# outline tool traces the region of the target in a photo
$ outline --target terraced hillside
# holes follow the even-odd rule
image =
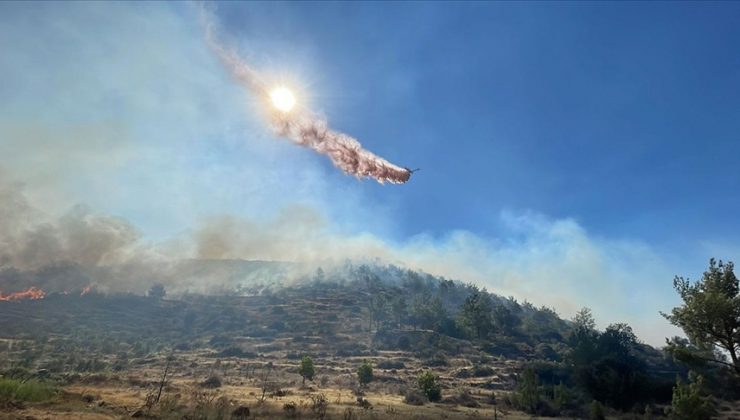
[[[0,303],[0,322],[3,326],[2,367],[3,371],[46,376],[65,384],[57,402],[41,409],[16,407],[18,416],[56,410],[89,411],[105,416],[131,415],[145,409],[146,395],[158,388],[168,355],[172,358],[162,398],[172,398],[172,404],[183,404],[205,390],[212,397],[228,397],[228,407],[241,405],[279,412],[292,401],[303,411],[311,396],[325,395],[333,412],[373,416],[386,409],[387,414],[413,412],[425,417],[427,410],[483,415],[495,409],[495,391],[511,389],[518,362],[491,355],[469,341],[406,325],[399,328],[370,329],[368,314],[362,303],[369,297],[345,287],[306,287],[288,288],[269,296],[188,296],[177,299],[157,299],[131,295],[104,295],[91,292],[83,296],[55,294],[39,300]],[[418,374],[428,368],[438,375],[444,398],[440,404],[419,406],[402,403],[408,390],[413,389]],[[304,388],[296,369],[303,355],[312,356],[317,370],[313,381]],[[366,360],[374,366],[374,380],[362,387],[358,384],[356,370]],[[356,400],[361,395],[374,409],[363,409]],[[201,387],[201,383],[218,378],[220,386]],[[263,384],[266,388],[266,403],[258,404]],[[269,363],[272,367],[269,377],[263,377]]]

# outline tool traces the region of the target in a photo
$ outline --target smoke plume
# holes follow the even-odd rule
[[[108,216],[96,215],[84,206],[76,206],[66,214],[58,218],[46,217],[28,203],[19,186],[7,181],[0,174],[0,268],[7,266],[23,269],[37,269],[60,262],[73,262],[85,265],[97,265],[118,263],[128,258],[128,252],[139,238],[139,233],[125,220]]]
[[[403,184],[409,180],[412,173],[409,169],[398,166],[364,149],[358,140],[346,134],[332,130],[325,119],[304,107],[298,107],[288,112],[268,111],[269,118],[276,133],[302,146],[307,147],[330,158],[333,164],[347,174],[362,178],[372,178],[381,183]],[[225,67],[238,82],[265,103],[265,109],[270,110],[269,99],[269,87],[265,77],[245,62],[234,52],[223,47],[215,37],[213,20],[202,11],[201,18],[205,28],[207,42]]]

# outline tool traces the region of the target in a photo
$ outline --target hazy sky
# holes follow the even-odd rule
[[[556,307],[562,316],[570,317],[580,305],[592,306],[601,324],[628,320],[642,337],[655,345],[674,332],[657,313],[677,303],[670,284],[674,274],[699,276],[710,256],[737,261],[740,254],[740,165],[740,4],[730,3],[305,3],[239,3],[207,4],[218,23],[222,41],[261,71],[295,83],[312,108],[324,114],[335,128],[357,137],[368,149],[400,165],[423,168],[404,186],[383,186],[345,176],[325,158],[274,137],[249,94],[234,82],[205,44],[197,4],[2,3],[0,9],[0,168],[5,178],[23,184],[23,190],[36,207],[50,214],[62,213],[76,203],[129,220],[150,243],[180,241],[222,216],[253,233],[231,240],[248,243],[254,236],[277,245],[256,255],[254,246],[235,246],[222,257],[307,259],[330,252],[345,256],[373,256],[484,285],[492,291]]]

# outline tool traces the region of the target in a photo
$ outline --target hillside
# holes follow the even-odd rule
[[[327,398],[329,414],[346,416],[411,415],[420,418],[443,415],[451,417],[515,412],[510,396],[524,367],[537,366],[543,385],[572,381],[565,362],[571,351],[572,322],[562,320],[553,310],[494,295],[473,286],[391,266],[349,264],[325,273],[323,269],[290,284],[265,282],[265,271],[274,272],[285,269],[279,263],[225,262],[189,260],[182,270],[196,276],[225,278],[233,286],[227,293],[220,287],[217,294],[166,293],[166,288],[152,287],[149,296],[115,293],[104,294],[93,289],[78,293],[48,293],[43,299],[0,302],[2,369],[6,377],[41,378],[61,384],[62,393],[42,410],[95,413],[100,416],[143,415],[166,417],[161,404],[147,405],[147,397],[156,392],[169,356],[171,360],[163,393],[172,412],[187,413],[206,403],[210,411],[227,413],[243,405],[264,416],[310,414],[309,402],[321,395]],[[660,383],[671,384],[679,369],[661,353],[645,345],[636,344],[631,352],[640,362],[642,374],[658,379]],[[415,389],[418,376],[425,371],[433,372],[441,389],[441,401],[430,403]],[[303,356],[311,356],[317,375],[304,387],[297,370]],[[358,382],[357,368],[367,360],[374,368],[374,380],[363,386]],[[13,416],[37,415],[38,406],[12,406]],[[574,395],[573,401],[556,409],[563,414],[578,415],[581,409]],[[489,305],[480,322],[469,316],[474,304]],[[670,385],[656,385],[662,394],[650,398],[670,397]]]

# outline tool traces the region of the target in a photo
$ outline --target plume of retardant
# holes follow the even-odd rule
[[[330,158],[334,165],[348,174],[361,178],[369,177],[381,183],[403,184],[409,180],[412,172],[406,168],[398,166],[382,158],[363,148],[359,141],[348,135],[335,131],[328,127],[327,121],[309,110],[297,108],[285,113],[270,108],[268,85],[262,75],[246,63],[233,51],[226,49],[218,42],[213,33],[213,21],[202,12],[207,42],[223,64],[240,84],[264,101],[272,126],[278,134],[302,146],[307,147]]]

